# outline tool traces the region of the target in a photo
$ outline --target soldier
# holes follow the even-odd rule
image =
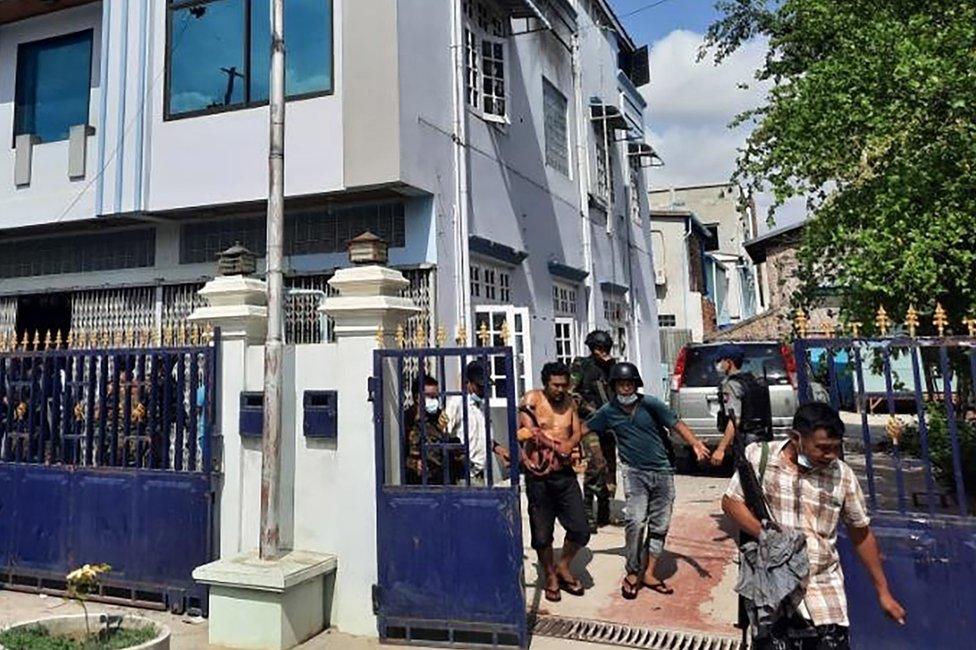
[[[741,451],[752,442],[773,440],[770,402],[768,388],[751,373],[743,370],[744,352],[741,346],[733,344],[722,344],[715,352],[714,359],[717,371],[724,377],[719,389],[721,409],[718,420],[718,427],[723,436],[711,459],[714,466],[722,465],[730,445],[736,450]],[[740,436],[741,440],[735,440],[736,433]],[[734,415],[735,422],[730,421]]]
[[[582,447],[587,462],[584,480],[584,504],[590,532],[595,533],[599,527],[611,523],[609,502],[616,492],[616,444],[612,431],[591,432],[582,439]],[[608,382],[609,373],[615,362],[611,354],[613,342],[608,332],[596,330],[586,335],[585,344],[591,351],[590,356],[575,359],[572,365],[572,390],[578,406],[578,414],[584,421],[612,399],[612,391]],[[597,505],[594,512],[594,499]]]
[[[405,424],[407,440],[407,484],[422,485],[425,469],[427,485],[440,485],[457,479],[458,471],[458,454],[456,450],[451,450],[445,455],[442,444],[458,441],[448,437],[440,428],[439,421],[442,410],[439,395],[439,382],[433,377],[426,375],[414,381],[412,393],[414,405],[405,414]],[[447,462],[447,475],[445,478],[445,458]],[[426,460],[422,452],[422,446],[425,452]],[[423,428],[425,435],[420,434]]]

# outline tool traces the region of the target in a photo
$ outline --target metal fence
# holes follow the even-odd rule
[[[0,339],[0,380],[0,461],[27,464],[171,470],[181,472],[208,472],[212,467],[212,450],[208,433],[214,417],[215,379],[214,342],[203,342],[199,331],[182,332],[171,332],[164,345],[155,345],[148,334],[137,347],[134,340],[118,341],[126,347],[111,347],[111,337],[71,337],[72,348],[58,339],[41,342],[37,338],[12,346]]]

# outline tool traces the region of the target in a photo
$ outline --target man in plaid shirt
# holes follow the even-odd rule
[[[841,460],[844,426],[838,414],[826,403],[810,403],[800,407],[794,416],[792,437],[786,441],[769,443],[766,466],[760,469],[763,443],[752,444],[745,451],[746,457],[755,470],[772,518],[781,528],[802,530],[806,538],[810,570],[803,599],[794,615],[778,622],[766,638],[757,641],[756,647],[774,650],[828,650],[849,648],[849,623],[843,577],[836,546],[838,525],[841,519],[846,524],[857,555],[869,573],[876,589],[880,606],[886,615],[903,625],[907,613],[890,593],[880,557],[877,541],[871,529],[863,494],[853,470]],[[736,472],[722,500],[723,511],[745,532],[758,539],[762,525],[746,505],[741,482]]]

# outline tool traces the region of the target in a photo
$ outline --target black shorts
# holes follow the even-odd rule
[[[581,546],[585,546],[589,540],[590,534],[584,508],[582,495],[575,472],[568,468],[541,478],[527,475],[525,480],[531,533],[531,544],[533,549],[539,550],[552,545],[556,518],[566,531],[566,539]]]

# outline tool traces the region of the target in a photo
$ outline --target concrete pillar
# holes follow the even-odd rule
[[[342,521],[343,531],[335,551],[339,558],[332,615],[336,627],[352,634],[375,636],[378,632],[371,606],[371,588],[377,581],[376,531],[375,439],[372,418],[372,405],[367,402],[367,381],[373,372],[373,352],[378,346],[377,332],[382,327],[388,343],[397,327],[410,316],[420,311],[410,299],[401,297],[400,292],[410,284],[399,271],[379,266],[345,268],[336,272],[329,284],[341,295],[325,300],[320,310],[334,319],[341,370],[337,369],[340,390],[338,420],[340,458],[338,484],[345,487],[340,496],[349,516]]]

